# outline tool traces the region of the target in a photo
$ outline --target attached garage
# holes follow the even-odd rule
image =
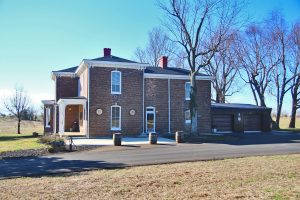
[[[216,104],[211,104],[212,122],[212,129],[218,132],[255,132],[259,131],[268,132],[271,130],[271,118],[270,116],[271,112],[271,108],[262,107],[254,105],[246,104]]]
[[[258,112],[258,114],[245,114],[244,117],[244,131],[261,131],[262,129],[262,123],[261,116]]]
[[[229,114],[216,114],[212,119],[212,127],[213,127],[219,131],[226,132],[232,132],[233,130],[233,115]]]

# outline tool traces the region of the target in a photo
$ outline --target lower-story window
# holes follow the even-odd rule
[[[185,113],[185,122],[186,124],[190,124],[191,122],[191,115],[190,110],[186,110]]]
[[[111,130],[121,130],[121,107],[119,106],[111,106]]]

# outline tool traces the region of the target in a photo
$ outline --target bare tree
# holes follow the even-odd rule
[[[292,74],[299,74],[300,72],[300,22],[297,22],[293,27],[289,37],[290,39],[290,43],[289,44],[290,48],[290,52],[291,64],[290,71]],[[296,117],[296,113],[297,111],[300,107],[300,80],[300,76],[298,75],[297,76],[293,76],[293,78],[291,82],[291,88],[290,93],[291,91],[292,104],[291,113],[291,117],[289,125],[289,128],[295,128]]]
[[[289,56],[289,38],[288,36],[290,31],[282,14],[278,12],[271,12],[271,18],[267,22],[268,26],[269,34],[268,34],[270,38],[272,46],[269,47],[271,51],[271,56],[275,59],[280,59],[274,70],[272,74],[274,81],[275,88],[276,106],[277,113],[276,114],[276,123],[279,128],[280,119],[284,98],[286,94],[291,88],[291,83],[296,76],[297,76],[298,72],[296,74],[290,73]]]
[[[173,50],[171,41],[168,38],[168,37],[160,27],[155,27],[149,32],[148,37],[148,42],[145,48],[138,47],[135,51],[134,53],[135,55],[135,59],[143,63],[148,63],[153,66],[157,67],[159,64],[159,60],[161,56],[166,56],[170,57],[172,53]]]
[[[200,69],[208,66],[212,58],[219,47],[228,37],[228,32],[236,22],[237,17],[241,10],[241,5],[234,1],[221,0],[217,1],[209,0],[170,0],[158,2],[159,7],[165,12],[166,16],[165,26],[168,30],[172,41],[177,43],[185,51],[186,57],[190,71],[190,80],[191,84],[190,97],[191,129],[191,135],[198,135],[197,112],[197,95],[196,76]]]
[[[20,131],[20,127],[22,118],[24,111],[28,109],[30,100],[26,93],[24,91],[22,87],[16,87],[15,90],[14,94],[4,100],[4,106],[10,114],[16,117],[18,121],[17,132],[18,134],[22,133]]]
[[[237,82],[239,66],[238,59],[236,55],[235,45],[236,41],[236,34],[232,33],[228,39],[221,46],[220,44],[219,50],[215,53],[207,67],[203,69],[206,73],[213,77],[212,84],[214,90],[215,96],[215,103],[225,103],[226,97],[231,96],[235,93],[239,91],[241,87],[238,86]]]
[[[261,27],[260,25],[256,24],[250,24],[247,28],[245,32],[240,35],[239,41],[238,54],[241,65],[241,69],[240,73],[241,77],[250,87],[256,104],[261,106],[266,107],[265,98],[267,91],[270,86],[272,80],[271,78],[272,72],[274,68],[277,64],[278,60],[273,61],[271,54],[270,48],[270,44],[268,41],[268,37],[264,31],[265,27]]]

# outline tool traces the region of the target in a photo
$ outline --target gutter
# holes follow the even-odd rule
[[[142,104],[143,108],[142,109],[143,113],[143,117],[142,122],[143,132],[141,133],[145,133],[145,126],[144,128],[145,122],[145,112],[144,107],[145,109],[144,102],[144,95],[145,97],[144,92],[144,81],[145,81],[144,77],[144,73],[145,69],[143,69],[143,87],[142,85],[143,89],[142,87],[143,96],[142,94],[143,102]]]
[[[88,117],[87,124],[87,137],[90,138],[90,133],[89,129],[90,125],[90,66],[88,63],[88,103],[87,110],[88,114],[87,112]]]

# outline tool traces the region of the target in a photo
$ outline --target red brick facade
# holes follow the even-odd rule
[[[90,67],[84,73],[86,75],[79,78],[65,77],[56,77],[56,101],[65,97],[77,97],[78,95],[78,81],[81,88],[84,88],[79,95],[86,96],[89,103],[89,114],[88,118],[89,136],[92,137],[111,135],[116,132],[120,132],[127,135],[136,135],[146,131],[146,107],[155,107],[156,125],[155,132],[162,133],[169,133],[169,113],[170,115],[170,132],[173,133],[179,130],[190,131],[190,125],[185,123],[185,111],[189,109],[189,101],[185,100],[185,83],[190,80],[175,79],[157,78],[143,78],[143,70],[137,69],[102,67]],[[199,133],[209,133],[211,130],[211,89],[210,80],[197,80],[198,94],[198,126]],[[111,106],[116,105],[121,106],[121,130],[115,131],[111,131]],[[121,71],[121,94],[111,94],[111,71],[116,70]],[[79,119],[76,113],[75,119],[65,119],[65,127],[70,127],[72,122]],[[57,108],[57,126],[56,130],[59,130],[58,123],[59,119],[58,110]],[[103,110],[100,115],[96,113],[97,109]],[[86,77],[84,81],[77,79],[83,79],[82,77]],[[144,96],[144,110],[143,107],[143,94]],[[169,109],[169,96],[170,98],[170,112]],[[170,96],[167,95],[170,90]],[[78,113],[75,108],[74,112]],[[129,112],[134,111],[134,114]]]

